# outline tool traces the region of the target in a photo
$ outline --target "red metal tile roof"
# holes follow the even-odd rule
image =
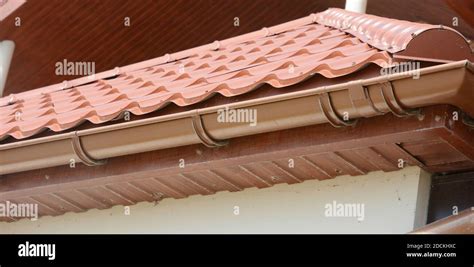
[[[0,0],[0,21],[4,20],[4,19],[17,9],[27,1],[25,0]]]
[[[335,9],[331,9],[325,12],[311,15],[301,19],[200,47],[180,52],[95,75],[92,81],[86,77],[59,85],[50,86],[15,95],[11,95],[0,99],[0,140],[10,136],[21,139],[34,135],[46,129],[57,132],[72,128],[87,120],[96,124],[107,122],[119,116],[125,111],[140,115],[155,111],[172,102],[180,106],[192,105],[204,100],[217,93],[229,97],[249,92],[264,83],[277,87],[289,86],[300,82],[315,74],[330,78],[346,75],[354,72],[369,64],[384,66],[392,61],[390,53],[406,46],[412,34],[435,26],[422,26],[418,24],[380,18],[385,24],[377,26],[374,16],[362,15],[357,17],[348,12]],[[341,20],[343,25],[352,23],[351,30],[340,28]]]

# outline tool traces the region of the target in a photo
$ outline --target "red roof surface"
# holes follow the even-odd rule
[[[86,77],[59,85],[55,85],[5,97],[0,99],[0,140],[10,136],[20,139],[32,136],[46,129],[58,132],[77,126],[86,120],[96,124],[107,122],[119,116],[125,111],[140,115],[155,111],[172,102],[180,106],[192,105],[204,100],[217,93],[229,97],[249,92],[265,82],[277,88],[288,86],[301,82],[315,73],[330,79],[355,72],[368,64],[383,66],[391,62],[391,53],[402,50],[415,34],[436,26],[407,22],[357,14],[337,9],[330,10],[259,31],[188,50],[102,73],[96,75],[92,83]]]
[[[0,0],[0,21],[4,20],[4,19],[26,2],[26,0]]]

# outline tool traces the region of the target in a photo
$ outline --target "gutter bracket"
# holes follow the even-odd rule
[[[335,111],[332,103],[331,98],[328,92],[325,92],[319,95],[318,96],[318,100],[319,106],[323,114],[332,126],[337,128],[345,126],[351,126],[355,124],[357,120],[343,120]]]
[[[420,114],[420,109],[407,109],[403,107],[399,100],[395,95],[391,81],[386,81],[378,84],[383,99],[387,107],[390,111],[393,114],[398,117],[403,117]]]
[[[462,118],[462,122],[466,125],[472,128],[474,128],[474,118],[470,117],[469,115],[464,112],[463,113]]]
[[[370,117],[374,116],[374,112],[377,115],[381,115],[385,114],[376,107],[373,102],[369,95],[367,87],[363,86],[361,81],[356,81],[352,82],[348,85],[348,90],[352,105],[356,109],[360,116],[365,117]]]
[[[82,143],[79,136],[75,132],[74,134],[71,138],[71,142],[73,150],[76,155],[81,161],[84,164],[88,166],[95,166],[104,165],[106,162],[106,160],[98,160],[91,157],[83,148]]]
[[[196,114],[192,116],[192,126],[194,131],[202,143],[203,144],[207,147],[213,148],[217,147],[221,147],[226,145],[229,143],[228,140],[217,140],[211,137],[204,127],[201,115],[197,112],[196,113]]]

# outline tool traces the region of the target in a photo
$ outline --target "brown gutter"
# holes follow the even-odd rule
[[[415,234],[474,234],[474,207],[463,211],[456,215],[452,215],[437,221],[415,230],[410,233]]]
[[[415,109],[436,104],[450,104],[458,107],[474,118],[474,107],[471,103],[474,98],[472,64],[466,60],[425,68],[419,70],[419,77],[415,79],[412,72],[405,72],[307,90],[185,112],[62,134],[0,145],[0,174],[5,174],[69,164],[73,161],[93,166],[103,164],[107,158],[155,150],[201,143],[207,146],[221,146],[226,144],[226,139],[329,122],[336,127],[352,125],[361,117],[371,117],[391,112],[398,116],[405,116],[417,114]],[[258,122],[254,127],[246,123],[218,123],[218,111],[225,108],[232,109],[256,109]]]

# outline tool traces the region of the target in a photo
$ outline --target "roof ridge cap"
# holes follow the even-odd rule
[[[352,35],[373,46],[381,50],[384,50],[393,54],[405,50],[408,45],[415,37],[424,32],[429,30],[436,29],[446,30],[454,32],[462,37],[468,43],[467,39],[461,33],[454,29],[443,25],[436,25],[383,17],[370,14],[363,14],[338,8],[330,8],[322,12],[316,13],[316,22],[319,24],[341,30]],[[397,35],[389,35],[396,31]],[[382,24],[384,27],[379,26]],[[381,29],[383,27],[383,33]]]

